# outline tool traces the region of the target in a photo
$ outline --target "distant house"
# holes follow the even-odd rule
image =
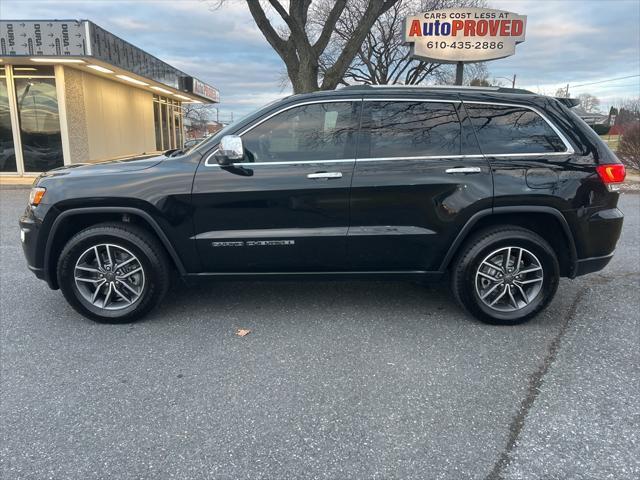
[[[592,126],[595,125],[604,124],[608,121],[608,116],[597,112],[587,112],[582,106],[577,106],[571,109],[575,113],[584,120],[587,124]]]
[[[185,130],[185,134],[187,139],[192,139],[205,137],[216,133],[223,128],[224,125],[222,123],[214,121],[208,121],[205,123],[193,121],[193,120],[189,118],[185,118],[184,121]]]

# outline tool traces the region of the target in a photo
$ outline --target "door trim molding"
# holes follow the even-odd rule
[[[322,227],[300,228],[263,229],[219,230],[204,232],[191,237],[192,240],[245,239],[285,238],[288,237],[298,238],[313,237],[326,237],[347,236],[348,227]]]

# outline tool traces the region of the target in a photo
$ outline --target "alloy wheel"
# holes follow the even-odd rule
[[[475,276],[475,284],[476,292],[481,301],[489,308],[502,312],[513,312],[524,308],[540,295],[544,279],[544,273],[541,262],[531,251],[520,247],[508,246],[494,251],[485,257],[478,267]]]
[[[135,303],[141,298],[145,285],[145,275],[143,267],[139,259],[130,251],[120,246],[112,244],[97,244],[84,251],[77,260],[74,270],[74,278],[77,289],[84,299],[96,307],[109,310],[118,310],[126,308]]]

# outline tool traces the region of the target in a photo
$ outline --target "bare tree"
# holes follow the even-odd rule
[[[494,79],[493,81],[488,80],[490,76],[486,61],[485,62],[473,63],[465,64],[463,75],[463,85],[486,86],[494,85],[498,82]],[[455,68],[450,65],[443,65],[435,79],[435,83],[441,85],[453,85],[455,80]]]
[[[398,0],[369,0],[363,10],[355,17],[349,20],[355,25],[350,34],[346,37],[331,64],[326,64],[320,78],[320,58],[328,47],[338,21],[345,12],[348,0],[337,0],[331,3],[331,7],[324,17],[320,28],[315,28],[309,22],[309,11],[313,0],[294,0],[286,1],[270,0],[263,2],[256,0],[247,0],[247,6],[258,27],[266,39],[282,59],[285,65],[295,93],[300,93],[318,90],[332,90],[340,83],[366,37],[378,17],[394,6]],[[272,23],[263,5],[268,5],[280,19]]]
[[[617,151],[618,155],[626,165],[636,170],[640,170],[640,123],[636,123],[627,128],[623,135]]]
[[[600,101],[598,98],[588,93],[584,93],[577,96],[580,101],[580,104],[585,111],[589,113],[593,113],[599,111]]]
[[[352,83],[363,84],[421,84],[429,79],[437,83],[451,83],[453,67],[439,63],[417,60],[411,57],[409,47],[404,44],[404,19],[419,12],[444,8],[467,7],[481,7],[486,6],[485,0],[400,0],[377,18],[372,25],[340,83],[347,85]],[[353,34],[358,25],[356,20],[362,16],[369,2],[365,0],[350,0],[345,7],[344,13],[337,20],[334,34],[328,47],[320,59],[320,71],[323,75],[333,63]],[[314,4],[310,14],[310,24],[316,31],[324,25],[324,21],[334,4],[333,0],[320,0]]]
[[[206,133],[206,126],[212,118],[212,110],[215,108],[210,105],[191,103],[182,103],[182,110],[185,121],[185,126],[186,136],[190,138],[200,137]]]
[[[567,98],[569,97],[568,90],[568,86],[566,87],[559,87],[556,91],[554,96],[558,98]]]
[[[626,125],[638,122],[640,122],[640,96],[635,98],[623,98],[615,100],[613,104],[613,108],[616,116],[615,121],[615,125]]]

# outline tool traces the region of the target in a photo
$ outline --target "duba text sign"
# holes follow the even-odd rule
[[[486,61],[506,57],[515,54],[515,46],[525,40],[526,16],[507,11],[478,8],[457,8],[426,12],[415,16],[407,17],[405,21],[405,42],[411,44],[412,56],[423,60],[436,61],[445,63]]]

